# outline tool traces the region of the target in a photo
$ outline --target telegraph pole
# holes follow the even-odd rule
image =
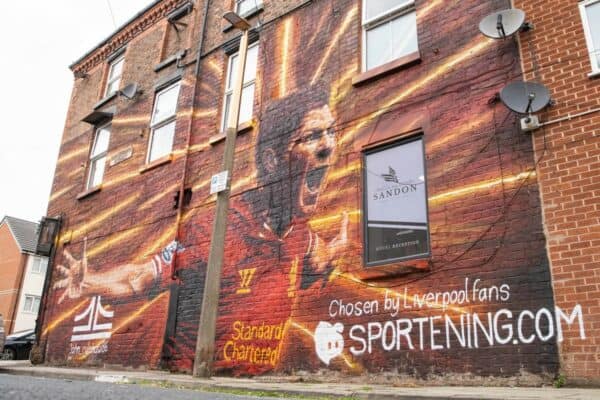
[[[212,373],[215,348],[216,325],[218,310],[221,278],[230,194],[230,185],[234,164],[235,144],[240,110],[245,68],[247,55],[250,24],[244,19],[232,12],[228,12],[223,17],[242,32],[238,56],[239,58],[235,78],[231,103],[227,122],[225,146],[223,158],[222,171],[227,173],[227,181],[225,189],[217,193],[215,217],[213,225],[208,263],[197,340],[193,375],[197,377],[210,377]]]

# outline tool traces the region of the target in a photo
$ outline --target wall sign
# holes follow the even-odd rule
[[[212,176],[211,180],[210,193],[211,195],[217,193],[221,192],[227,189],[228,173],[228,171],[224,171],[219,173]]]
[[[133,148],[132,147],[128,147],[111,157],[110,164],[111,167],[128,159],[132,156],[133,152]]]
[[[425,177],[423,142],[421,137],[412,140],[397,143],[370,151],[365,154],[365,241],[365,257],[367,265],[374,265],[429,255],[429,237],[427,213],[427,195]]]

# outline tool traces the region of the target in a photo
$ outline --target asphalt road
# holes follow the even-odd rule
[[[263,398],[232,395],[224,393],[211,393],[170,388],[166,389],[148,386],[102,383],[86,381],[76,381],[8,375],[0,374],[0,399],[21,400],[40,400],[44,399],[61,400],[154,400],[161,400],[165,399],[172,400],[244,400],[257,399],[266,400]]]

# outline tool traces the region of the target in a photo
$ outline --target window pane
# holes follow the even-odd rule
[[[26,296],[23,310],[26,311],[31,311],[33,303],[33,298],[30,296]]]
[[[600,2],[598,2],[586,7],[587,16],[588,20],[588,25],[590,30],[593,47],[594,48],[590,50],[595,53],[596,57],[597,64],[594,68],[600,68]]]
[[[392,59],[391,46],[392,41],[391,38],[391,23],[388,22],[366,32],[366,48],[367,52],[366,63],[366,69],[368,70],[384,64]]]
[[[243,89],[241,99],[241,103],[239,123],[240,124],[250,121],[252,118],[253,111],[254,91],[255,85],[253,84]]]
[[[392,30],[392,59],[396,59],[409,54],[418,51],[417,31],[416,20],[416,12],[411,12],[396,19],[391,22]]]
[[[159,93],[156,98],[155,107],[152,120],[153,125],[175,115],[180,86],[181,85],[177,84]]]
[[[255,80],[256,76],[258,56],[258,44],[248,48],[246,63],[244,74],[244,84],[248,83]],[[227,82],[227,91],[232,90],[234,82],[234,77],[237,70],[239,60],[239,56],[240,55],[236,54],[231,57],[231,61],[229,67]]]
[[[415,2],[413,0],[366,0],[364,5],[365,9],[365,19],[369,20],[386,12],[396,8],[402,5],[407,5]]]
[[[32,312],[37,313],[39,309],[40,303],[40,299],[39,297],[35,297],[33,304]]]
[[[228,123],[229,113],[232,95],[228,93],[225,97],[223,126],[224,131],[226,127],[227,129]]]
[[[260,3],[260,0],[236,0],[238,3],[237,9],[237,13],[241,15],[253,9],[256,5]]]
[[[108,83],[107,86],[106,96],[110,95],[113,93],[118,91],[119,90],[120,82],[120,78]]]
[[[88,187],[88,189],[94,188],[98,186],[102,183],[105,167],[106,156],[102,156],[92,161],[90,168],[90,177]]]
[[[41,259],[38,257],[34,257],[32,264],[32,272],[37,273],[39,273],[41,268],[40,263],[41,265]]]
[[[122,58],[112,63],[109,75],[109,80],[111,80],[116,77],[122,75],[122,71],[124,62],[124,58]]]
[[[110,137],[110,127],[105,127],[98,130],[97,129],[95,141],[91,155],[92,158],[106,152],[108,149]]]
[[[153,161],[167,155],[171,152],[172,148],[174,134],[175,128],[175,121],[170,123],[159,128],[154,130],[152,134],[151,144],[149,158],[149,162]]]
[[[365,191],[367,236],[366,249],[368,262],[377,263],[391,260],[423,256],[429,253],[429,241],[424,156],[422,139],[371,152],[366,157],[366,186]]]

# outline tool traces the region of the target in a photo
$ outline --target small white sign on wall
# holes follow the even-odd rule
[[[210,194],[213,194],[221,192],[227,189],[228,173],[228,171],[224,171],[217,174],[213,175],[211,179],[211,183]]]

